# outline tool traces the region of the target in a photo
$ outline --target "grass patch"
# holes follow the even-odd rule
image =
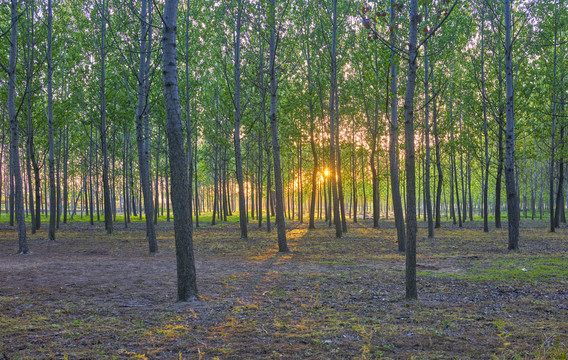
[[[538,282],[557,282],[566,283],[568,280],[568,259],[555,257],[529,257],[512,255],[513,257],[505,259],[481,260],[478,263],[467,269],[465,273],[458,273],[431,271],[424,271],[418,272],[418,275],[428,277],[447,277],[470,281],[510,282],[511,281],[534,284]]]

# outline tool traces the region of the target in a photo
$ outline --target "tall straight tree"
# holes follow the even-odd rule
[[[28,125],[27,130],[28,132],[26,148],[27,152],[26,166],[28,180],[29,196],[29,203],[31,218],[32,234],[35,234],[38,227],[38,220],[40,216],[39,206],[34,209],[34,198],[32,184],[32,162],[35,170],[35,163],[36,165],[34,143],[34,128],[32,118],[32,97],[31,84],[33,77],[34,53],[35,55],[34,32],[35,5],[32,0],[27,7],[27,21],[29,21],[28,31],[28,40],[25,53],[26,61],[26,93],[27,111]],[[35,205],[39,205],[40,199],[37,195]],[[36,192],[40,184],[36,177]]]
[[[518,249],[520,214],[515,175],[515,141],[514,106],[514,94],[511,31],[512,33],[511,14],[511,5],[512,0],[504,0],[505,34],[505,62],[506,84],[506,151],[505,170],[507,195],[508,229],[509,234],[508,249],[513,250]]]
[[[150,254],[158,251],[157,243],[153,221],[153,204],[150,186],[149,161],[149,150],[146,144],[144,125],[144,121],[147,120],[149,84],[149,68],[148,68],[151,52],[147,43],[151,29],[148,25],[147,17],[148,11],[147,0],[142,0],[140,18],[141,30],[139,68],[138,75],[138,92],[136,122],[136,129],[138,156],[140,179],[144,201],[144,205],[146,229],[146,239],[148,242]]]
[[[102,156],[103,188],[104,203],[105,227],[108,234],[112,233],[113,227],[112,211],[110,189],[109,183],[108,168],[109,168],[107,151],[106,126],[106,88],[105,90],[106,72],[105,66],[106,54],[105,40],[106,32],[106,4],[105,0],[102,0],[101,15],[101,45],[100,49],[101,63],[100,86],[100,95],[101,99],[100,110],[100,136]]]
[[[317,180],[317,175],[319,170],[319,166],[315,140],[315,120],[313,96],[312,61],[309,41],[310,29],[309,24],[306,24],[305,28],[306,34],[303,50],[304,55],[307,67],[308,98],[310,117],[310,146],[312,153],[313,160],[311,196],[310,198],[309,221],[308,229],[315,229],[315,208],[316,202]]]
[[[481,29],[481,56],[480,60],[481,72],[481,89],[483,109],[484,144],[485,156],[485,168],[483,184],[483,212],[484,232],[489,232],[488,221],[488,193],[489,171],[490,162],[489,157],[488,132],[487,109],[486,89],[485,68],[485,59],[484,55],[485,51],[485,6],[482,4]]]
[[[241,121],[242,116],[241,97],[241,36],[243,5],[242,0],[237,0],[237,14],[235,34],[234,65],[234,100],[233,98],[235,112],[234,135],[235,160],[237,181],[239,190],[239,214],[241,235],[241,239],[245,239],[248,237],[244,182],[243,178],[242,161],[240,133]]]
[[[52,65],[52,4],[51,0],[48,0],[48,17],[47,60],[47,79],[48,113],[49,141],[49,179],[50,209],[48,237],[48,241],[55,241],[56,219],[56,196],[55,173],[54,144],[53,104],[52,81],[52,76],[53,72]]]
[[[277,112],[277,101],[278,87],[276,69],[276,51],[277,47],[276,30],[276,0],[270,0],[268,8],[268,20],[270,28],[269,49],[269,66],[270,88],[270,108],[269,115],[272,140],[272,148],[274,167],[274,173],[276,197],[276,222],[278,238],[278,244],[279,252],[288,252],[289,250],[287,245],[284,214],[283,189],[282,181],[280,155],[280,148],[278,131]]]
[[[193,162],[191,138],[191,117],[190,98],[189,93],[190,89],[189,82],[189,22],[190,0],[187,0],[186,5],[185,21],[186,25],[185,34],[186,39],[185,44],[185,71],[186,75],[185,80],[185,96],[186,118],[186,124],[187,148],[186,153],[188,165],[188,186],[189,196],[188,201],[190,222],[193,220],[192,212],[193,210],[192,206],[193,200],[192,186],[193,168]],[[169,203],[168,205],[168,212],[169,210]],[[197,187],[197,181],[195,185]],[[196,214],[197,216],[197,209]]]
[[[198,294],[197,290],[193,243],[193,232],[188,203],[189,193],[187,165],[184,148],[184,139],[181,122],[176,53],[176,27],[178,0],[166,0],[163,15],[162,48],[164,95],[166,111],[166,129],[168,140],[171,176],[172,201],[174,216],[175,244],[176,248],[178,301],[186,301],[195,299]]]
[[[405,145],[406,191],[407,204],[406,221],[407,238],[406,245],[406,298],[411,299],[417,299],[416,274],[416,243],[417,221],[416,216],[415,155],[414,132],[414,95],[416,83],[417,63],[418,52],[417,43],[417,29],[419,17],[417,0],[411,0],[410,5],[410,22],[409,39],[407,84],[405,96],[404,110],[405,122]]]
[[[405,251],[406,241],[404,226],[404,218],[401,199],[400,189],[399,170],[397,149],[398,137],[398,112],[397,108],[398,104],[397,89],[397,66],[395,57],[396,35],[394,29],[396,28],[395,19],[395,0],[390,0],[391,27],[393,30],[390,34],[390,43],[393,49],[391,55],[391,107],[389,142],[389,156],[392,194],[392,198],[395,221],[395,225],[397,230],[398,251]]]
[[[24,207],[23,190],[23,185],[20,165],[19,152],[19,132],[15,102],[16,90],[16,76],[18,17],[17,8],[17,0],[11,0],[11,25],[10,48],[9,62],[8,67],[1,63],[1,67],[8,73],[8,113],[10,121],[11,134],[10,149],[10,159],[11,179],[14,178],[15,206],[16,218],[18,230],[19,248],[18,252],[21,254],[27,254],[29,250],[27,243]]]
[[[558,56],[557,52],[558,34],[558,24],[557,26],[558,16],[555,16],[555,24],[553,32],[553,63],[552,92],[551,110],[552,123],[551,146],[549,176],[549,200],[550,222],[550,232],[555,232],[556,222],[554,208],[554,188],[555,170],[554,172],[555,164],[555,153],[556,147],[555,142],[556,132],[557,104],[558,100],[557,79]],[[556,5],[554,11],[556,14]],[[561,199],[557,199],[559,202]]]
[[[329,111],[330,133],[330,157],[329,161],[330,165],[330,170],[331,184],[333,199],[333,219],[336,231],[336,238],[342,238],[342,229],[337,182],[338,182],[337,176],[338,172],[336,158],[337,154],[336,143],[336,125],[337,115],[336,111],[337,91],[337,31],[338,27],[337,20],[337,0],[333,0],[332,21],[332,42],[330,50],[330,61],[331,78]]]
[[[434,238],[434,226],[432,210],[432,206],[430,186],[430,169],[431,165],[430,146],[430,134],[429,115],[430,117],[429,104],[430,100],[429,95],[429,75],[428,46],[428,42],[427,39],[424,43],[424,70],[425,74],[424,85],[424,100],[425,104],[424,108],[425,146],[424,192],[428,227],[428,238]],[[428,6],[424,5],[424,18],[428,21]]]

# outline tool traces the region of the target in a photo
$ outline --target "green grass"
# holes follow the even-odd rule
[[[475,281],[487,281],[502,282],[515,281],[532,283],[541,282],[556,282],[560,280],[568,281],[568,259],[551,257],[532,257],[517,256],[517,257],[504,259],[484,260],[475,264],[464,273],[450,273],[426,271],[418,272],[419,276],[448,277],[452,277],[464,280]]]
[[[482,264],[488,268],[471,268],[465,276],[466,279],[471,280],[504,281],[503,282],[512,280],[516,281],[531,282],[535,282],[540,281],[549,282],[561,280],[568,280],[568,259],[560,258],[555,258],[519,257],[521,258],[501,259],[485,262]]]
[[[72,223],[88,223],[90,220],[90,216],[84,215],[81,218],[80,214],[76,214],[71,221],[70,215],[67,218],[67,222]],[[211,223],[212,219],[212,213],[204,213],[198,216],[200,223]],[[239,216],[237,211],[231,216],[227,216],[227,223],[239,223]],[[145,222],[145,216],[140,217],[138,214],[137,216],[130,216],[130,223],[136,223]],[[0,223],[9,223],[9,214],[4,212],[0,214]],[[124,223],[124,215],[117,215],[116,218],[115,223],[120,224]],[[95,223],[104,222],[104,215],[100,213],[100,220],[98,220],[95,213],[94,220]],[[158,223],[167,222],[167,215],[162,216],[158,216]],[[41,219],[41,223],[46,223],[49,221],[49,217],[44,216],[42,212]],[[26,218],[27,225],[31,226],[31,216],[29,214]],[[173,221],[173,211],[170,214],[170,221]],[[226,222],[217,220],[218,225]],[[271,220],[274,225],[275,218],[271,216]],[[258,221],[250,219],[250,223],[255,223]],[[265,222],[267,217],[263,217],[263,225]],[[60,223],[63,223],[63,216],[61,216]],[[196,218],[194,215],[194,222]]]

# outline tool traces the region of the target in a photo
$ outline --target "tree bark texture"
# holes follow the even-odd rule
[[[166,130],[169,148],[173,210],[177,267],[178,301],[187,301],[197,298],[197,287],[193,245],[192,226],[188,204],[189,192],[187,166],[184,150],[184,138],[182,130],[178,84],[176,53],[176,25],[178,0],[166,0],[164,9],[163,20],[162,38],[164,95],[166,111]]]

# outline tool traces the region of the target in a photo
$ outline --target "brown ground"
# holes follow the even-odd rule
[[[105,236],[102,223],[93,227],[84,223],[62,224],[57,243],[49,243],[44,229],[29,239],[32,255],[16,255],[16,232],[5,224],[0,224],[0,359],[131,359],[369,359],[373,358],[422,359],[560,358],[568,353],[568,243],[567,228],[550,235],[542,222],[524,222],[520,252],[506,252],[506,231],[492,229],[489,234],[482,233],[479,223],[467,223],[463,230],[446,223],[434,241],[425,239],[425,229],[420,229],[418,242],[419,282],[419,301],[404,301],[404,255],[396,252],[395,233],[391,222],[381,223],[382,229],[372,229],[369,222],[351,226],[343,239],[335,240],[333,231],[320,222],[316,231],[307,231],[307,224],[288,223],[291,254],[277,254],[275,232],[268,236],[250,223],[250,240],[239,240],[237,224],[205,225],[196,231],[195,240],[200,301],[177,304],[172,223],[162,223],[158,226],[160,253],[148,256],[142,223],[132,224],[127,231],[119,223],[113,236]]]

